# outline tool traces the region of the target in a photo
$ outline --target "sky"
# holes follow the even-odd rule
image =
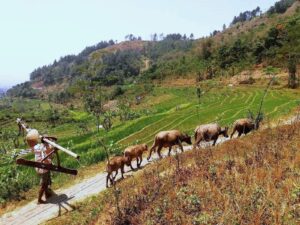
[[[1,0],[0,7],[0,87],[9,86],[29,80],[30,73],[36,68],[50,64],[56,59],[69,54],[77,54],[87,46],[93,45],[103,40],[108,40],[112,39],[121,42],[127,34],[133,34],[141,37],[145,40],[150,39],[150,35],[154,33],[170,33],[193,34],[197,38],[209,35],[213,31],[222,29],[223,24],[229,25],[234,16],[243,11],[251,10],[259,6],[265,12],[276,0],[150,0],[26,0]]]

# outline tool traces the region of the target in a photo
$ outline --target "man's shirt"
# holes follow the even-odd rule
[[[40,162],[41,162],[43,158],[44,158],[51,152],[51,148],[48,148],[42,143],[35,145],[33,149],[35,156],[35,161]],[[38,168],[36,168],[36,171],[40,174],[42,174],[47,172],[49,171],[44,169]],[[51,157],[50,157],[43,161],[43,163],[47,164],[51,164],[52,162]]]

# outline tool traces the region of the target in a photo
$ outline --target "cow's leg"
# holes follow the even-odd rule
[[[195,139],[194,148],[199,147],[200,142],[202,141],[202,136],[198,135],[196,141]]]
[[[243,132],[238,132],[238,137],[240,137],[241,136]]]
[[[215,138],[213,144],[214,147],[216,143],[218,138]]]
[[[148,162],[151,157],[153,151],[155,151],[156,147],[155,143],[154,143],[151,148],[149,152],[149,156],[147,158]]]
[[[137,169],[139,166],[139,156],[136,157],[137,165]]]
[[[110,174],[108,172],[106,179],[106,186],[108,189],[108,180],[112,180],[110,178]]]
[[[132,171],[133,170],[135,169],[132,167],[132,161],[131,159],[129,165]]]
[[[157,151],[157,153],[160,159],[162,158],[161,153],[161,151],[163,146],[159,145]]]
[[[194,148],[197,146],[196,143],[198,139],[198,134],[199,133],[195,132],[194,137],[195,142],[194,143]]]
[[[108,175],[110,183],[112,186],[114,183],[114,179],[111,175],[111,174]]]
[[[123,176],[124,172],[124,165],[122,165],[121,168],[121,176],[123,180],[124,178],[124,174]]]
[[[115,179],[112,177],[110,177],[110,182],[112,186],[115,182]]]
[[[233,136],[236,131],[236,129],[234,128],[232,133],[231,134],[230,138],[231,140]]]
[[[171,154],[172,146],[169,147],[168,156],[172,155]]]
[[[118,173],[118,169],[115,173],[115,176],[114,174],[113,179],[115,179]]]
[[[178,144],[181,150],[181,152],[184,152],[182,144],[180,140],[178,140]]]
[[[139,155],[140,161],[138,167],[140,167],[143,160],[143,158],[141,154],[140,157]]]

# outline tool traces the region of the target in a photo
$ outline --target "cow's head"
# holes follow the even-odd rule
[[[182,140],[180,141],[186,142],[188,144],[192,144],[191,138],[192,137],[187,134],[185,132],[182,136]]]
[[[144,151],[148,151],[148,148],[147,144],[144,144],[143,147],[144,147]]]
[[[228,133],[229,127],[227,126],[224,128],[222,128],[220,134],[221,134],[225,137],[228,138],[229,137]]]
[[[131,164],[131,158],[128,156],[123,156],[125,160],[125,164],[128,166],[132,165]]]

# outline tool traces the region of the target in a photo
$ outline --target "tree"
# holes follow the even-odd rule
[[[226,24],[223,24],[223,28],[222,28],[224,32],[226,29]]]
[[[199,113],[200,106],[201,100],[201,89],[199,85],[196,90],[196,94],[198,99],[198,105],[197,110],[198,118],[200,116]]]
[[[203,41],[202,45],[202,49],[201,54],[203,58],[204,59],[206,60],[210,58],[212,54],[212,46],[213,42],[212,39],[208,39],[208,40]]]
[[[112,118],[113,116],[111,112],[109,111],[108,111],[104,113],[103,126],[103,128],[107,131],[109,131],[111,129],[112,125]]]
[[[49,109],[47,117],[47,119],[52,125],[54,127],[56,126],[56,122],[60,119],[60,117],[59,113],[57,109],[53,109],[51,106],[51,109]]]
[[[86,110],[94,115],[96,119],[97,132],[101,131],[100,130],[99,128],[100,124],[100,117],[103,112],[103,98],[102,93],[101,84],[99,81],[90,79],[87,83],[84,92],[84,102],[85,108]]]
[[[159,38],[160,40],[164,40],[164,34],[162,32],[160,35],[159,33]]]
[[[211,35],[211,36],[215,36],[219,33],[221,32],[217,30],[214,30]]]
[[[136,38],[133,34],[129,34],[125,36],[125,40],[132,41],[138,40],[138,38]],[[139,37],[140,39],[142,38],[140,37]]]
[[[191,33],[189,38],[191,39],[189,40],[193,40],[194,39],[194,35],[195,34]]]
[[[237,23],[242,22],[248,21],[260,15],[261,13],[260,7],[257,7],[257,8],[251,11],[248,11],[242,12],[238,15],[240,16],[236,16],[234,17],[232,23],[231,21],[231,25],[233,25]]]
[[[156,42],[158,40],[158,36],[157,33],[155,33],[151,35],[151,40]]]
[[[269,66],[264,69],[264,73],[270,77],[277,75],[279,73],[279,69],[275,67]]]
[[[265,44],[260,41],[255,44],[253,54],[256,60],[256,63],[261,63],[263,58],[265,49],[264,45]]]
[[[275,6],[271,6],[267,12],[270,15],[275,13],[279,13],[281,14],[285,12],[286,12],[287,9],[296,1],[298,0],[279,0],[281,1],[277,1],[274,5]]]
[[[289,73],[288,86],[289,88],[293,88],[293,89],[297,87],[296,74],[297,67],[296,58],[293,56],[289,56],[288,63],[288,69]]]

